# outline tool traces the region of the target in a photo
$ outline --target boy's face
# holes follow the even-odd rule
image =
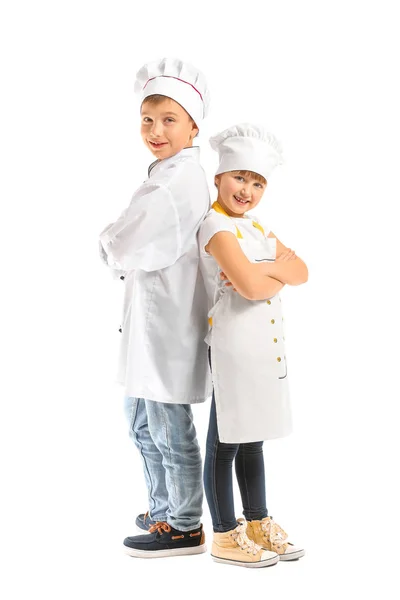
[[[172,156],[176,154],[186,147],[191,147],[195,136],[199,131],[187,112],[175,101],[167,97],[161,103],[155,104],[144,101],[141,108],[141,132],[142,138],[145,144],[156,158],[161,160]]]
[[[248,211],[256,207],[260,201],[266,188],[266,183],[264,184],[249,176],[243,176],[237,171],[232,171],[215,176],[215,182],[218,188],[218,202],[231,217],[242,217]]]

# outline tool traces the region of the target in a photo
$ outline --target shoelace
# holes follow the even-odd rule
[[[150,533],[156,532],[156,531],[161,535],[165,532],[170,532],[171,530],[171,526],[166,522],[157,522],[153,525],[151,525],[148,531]]]
[[[280,546],[287,542],[288,534],[271,518],[269,522],[265,522],[261,523],[261,528],[265,533],[266,537],[269,537],[270,543]]]
[[[234,531],[232,535],[235,541],[239,544],[242,549],[250,549],[249,553],[253,553],[255,556],[261,548],[261,547],[252,540],[249,539],[246,533],[245,525],[241,523]]]

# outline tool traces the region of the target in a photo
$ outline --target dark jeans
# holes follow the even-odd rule
[[[206,452],[204,468],[204,488],[212,519],[214,532],[225,532],[233,529],[238,525],[235,516],[233,492],[232,464],[235,459],[235,469],[243,506],[243,514],[247,520],[261,520],[268,515],[266,504],[264,460],[263,455],[263,442],[258,442],[235,444],[221,443],[219,439],[216,415],[215,398],[213,393],[206,447]]]

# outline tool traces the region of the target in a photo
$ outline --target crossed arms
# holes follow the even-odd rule
[[[222,270],[221,278],[229,280],[226,285],[231,285],[241,295],[250,300],[262,300],[272,297],[278,293],[285,284],[292,285],[298,285],[308,280],[308,270],[305,264],[291,249],[286,247],[272,232],[267,236],[276,238],[276,261],[257,264],[250,262],[242,250],[236,236],[232,233],[223,230],[214,235],[205,248],[215,259]]]

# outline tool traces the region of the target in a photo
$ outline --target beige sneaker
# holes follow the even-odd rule
[[[279,561],[279,555],[275,552],[263,550],[261,547],[249,539],[246,534],[246,522],[242,519],[238,519],[239,524],[235,529],[222,533],[214,532],[211,554],[214,561],[239,566],[255,568],[265,567],[273,565]]]
[[[247,536],[257,544],[270,551],[275,551],[279,556],[280,561],[285,561],[296,560],[305,555],[305,550],[295,546],[287,540],[288,536],[284,530],[270,517],[266,517],[261,520],[247,521]]]

